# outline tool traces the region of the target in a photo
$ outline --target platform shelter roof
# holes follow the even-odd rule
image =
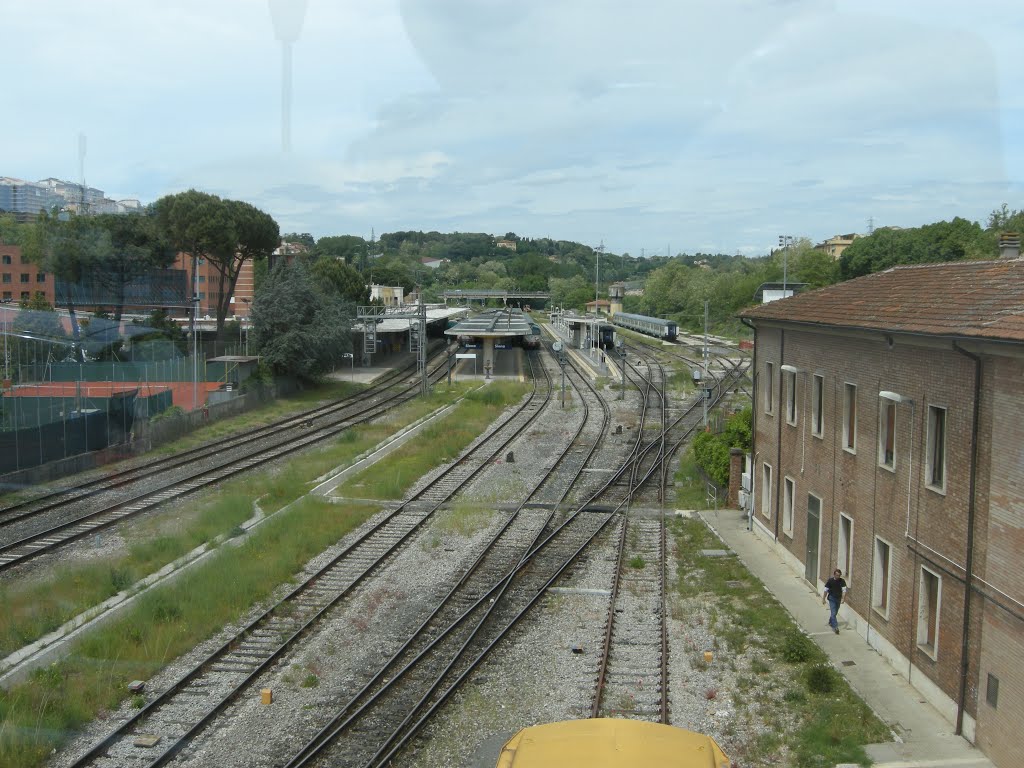
[[[476,314],[462,320],[456,325],[445,332],[448,336],[470,336],[480,338],[493,338],[523,336],[528,336],[534,333],[529,316],[517,310],[494,310]]]

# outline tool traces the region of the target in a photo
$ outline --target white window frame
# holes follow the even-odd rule
[[[878,465],[892,472],[896,472],[897,438],[897,405],[895,401],[879,397],[878,435]],[[892,420],[891,426],[892,438],[892,456],[891,461],[886,461],[886,442],[889,429],[889,422],[888,417],[891,413]]]
[[[773,470],[771,465],[766,462],[762,462],[762,467],[761,510],[761,515],[771,521],[773,482],[772,484]]]
[[[837,553],[837,561],[838,565],[843,571],[844,577],[849,585],[852,581],[853,546],[854,536],[854,519],[850,516],[844,513],[840,513],[840,523],[838,532]],[[849,534],[845,534],[844,523],[848,523]]]
[[[857,385],[850,382],[844,382],[843,395],[844,399],[843,408],[843,450],[852,454],[857,454],[857,424],[858,418]],[[851,420],[852,422],[852,435],[851,432]]]
[[[917,647],[932,659],[937,660],[941,619],[942,593],[942,578],[940,574],[925,566],[921,566],[919,577],[917,636]],[[927,593],[925,588],[927,576],[936,580],[936,596],[934,616],[930,616]],[[934,629],[933,643],[929,644],[927,640],[929,629]],[[934,622],[934,627],[929,626]]]
[[[948,410],[945,406],[929,405],[927,413],[926,452],[926,459],[924,464],[925,484],[928,489],[944,495],[946,491],[947,472]],[[935,457],[935,451],[936,447],[933,443],[933,436],[936,422],[932,415],[942,413],[941,466],[941,483],[933,483],[934,467],[936,462]]]
[[[892,572],[893,550],[891,543],[880,537],[875,536],[874,543],[872,561],[872,610],[887,620],[889,616],[892,598]],[[885,548],[887,555],[884,569],[880,561],[883,547]]]
[[[770,361],[766,361],[765,366],[765,392],[764,413],[767,415],[773,415],[774,411],[773,407],[774,403],[774,375],[775,367],[774,363]]]
[[[784,371],[785,375],[785,384],[784,388],[786,396],[786,423],[793,426],[797,426],[798,416],[797,381],[797,371]]]
[[[796,494],[796,480],[787,476],[784,479],[782,521],[782,531],[792,538],[793,532],[794,510]]]
[[[820,374],[813,374],[812,379],[811,406],[811,432],[812,436],[823,439],[825,415],[824,402],[824,375]]]

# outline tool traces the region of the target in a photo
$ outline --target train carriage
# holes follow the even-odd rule
[[[678,327],[674,321],[634,314],[619,312],[612,317],[612,322],[618,326],[668,341],[674,341],[678,334]]]
[[[634,720],[601,718],[558,722],[529,727],[516,734],[502,749],[496,768],[622,768],[637,766],[660,766],[664,768],[729,768],[730,760],[711,737],[672,726]]]

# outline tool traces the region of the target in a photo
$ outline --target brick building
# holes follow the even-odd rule
[[[25,258],[20,246],[8,245],[0,245],[0,297],[5,302],[15,303],[28,300],[40,293],[51,306],[54,302],[54,284],[53,277]]]
[[[834,567],[842,568],[851,589],[841,615],[968,738],[976,743],[1001,767],[1024,765],[1024,736],[1017,725],[1024,720],[1024,574],[1019,567],[1024,538],[1024,259],[899,267],[744,311],[741,316],[756,327],[752,522],[819,593]]]

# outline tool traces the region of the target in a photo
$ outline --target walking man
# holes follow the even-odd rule
[[[822,599],[823,605],[827,599],[830,609],[829,625],[837,635],[839,632],[837,617],[838,610],[844,599],[848,589],[845,581],[842,577],[842,570],[836,569],[831,577],[825,584]]]

